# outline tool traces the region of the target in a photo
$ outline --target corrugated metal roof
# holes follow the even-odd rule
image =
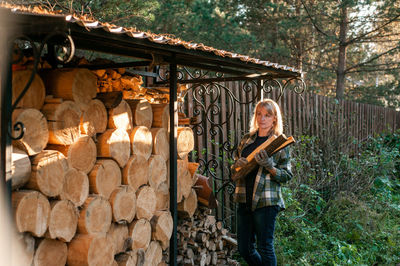
[[[70,15],[63,14],[45,9],[40,7],[33,7],[15,6],[7,4],[0,4],[0,8],[10,9],[13,13],[23,13],[36,14],[53,17],[63,17],[67,22],[76,24],[89,31],[96,29],[101,29],[107,32],[120,35],[125,35],[135,39],[145,39],[151,42],[164,45],[185,47],[184,49],[201,51],[211,53],[221,57],[236,59],[246,63],[250,63],[264,66],[279,70],[289,71],[294,73],[301,74],[301,71],[295,68],[270,62],[269,61],[257,59],[252,57],[214,48],[200,43],[187,42],[164,34],[156,34],[149,32],[140,31],[133,27],[128,28],[101,22],[92,18],[87,17],[74,14]]]

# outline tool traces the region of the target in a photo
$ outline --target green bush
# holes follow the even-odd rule
[[[350,156],[337,150],[325,151],[316,137],[301,136],[293,152],[294,180],[283,188],[287,209],[278,216],[275,243],[279,265],[395,265],[400,262],[400,135],[398,131],[393,134],[380,135],[358,144],[358,156]]]

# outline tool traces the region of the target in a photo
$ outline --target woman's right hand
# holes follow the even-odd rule
[[[245,157],[241,157],[235,162],[234,166],[235,170],[236,168],[240,168],[244,166],[248,163],[247,159]]]

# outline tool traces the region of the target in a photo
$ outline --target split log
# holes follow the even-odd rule
[[[169,209],[169,188],[167,182],[162,182],[155,191],[156,197],[156,211]]]
[[[164,160],[168,160],[169,158],[169,142],[167,136],[167,131],[163,128],[152,128],[151,130],[153,141],[153,154],[159,155],[163,156]]]
[[[142,265],[144,264],[144,252],[141,248],[140,250],[134,250],[116,255],[115,259],[118,265],[119,266],[131,266]],[[143,254],[140,255],[139,253],[143,253]],[[141,257],[141,258],[138,257],[142,256]]]
[[[196,179],[195,187],[198,187],[197,192],[198,200],[202,205],[206,206],[211,209],[216,208],[218,203],[215,197],[212,189],[210,185],[210,181],[208,177],[199,174],[195,174],[197,181]]]
[[[197,197],[196,193],[194,189],[192,189],[190,194],[188,198],[184,199],[182,202],[178,203],[177,209],[179,213],[185,217],[193,217],[193,215],[195,211],[197,208]]]
[[[145,253],[145,259],[144,264],[145,266],[149,266],[158,265],[162,260],[162,249],[160,245],[157,241],[151,241],[151,242]]]
[[[131,237],[132,241],[132,247],[131,245],[132,250],[142,249],[146,250],[149,245],[151,238],[151,226],[149,221],[145,219],[141,219],[137,220],[134,220],[129,226],[129,236]]]
[[[151,104],[153,115],[152,127],[157,128],[163,128],[167,130],[168,133],[169,131],[170,120],[169,109],[169,104]]]
[[[98,194],[102,196],[108,200],[111,194],[117,187],[121,185],[121,170],[118,165],[114,160],[110,159],[102,159],[97,161],[91,172],[90,172],[88,176],[89,180],[89,192],[92,193]]]
[[[23,136],[21,139],[13,141],[13,145],[27,152],[30,156],[35,155],[41,152],[46,146],[48,141],[49,135],[47,121],[44,115],[38,110],[31,108],[29,109],[16,109],[13,113],[13,124],[19,122],[23,123],[25,131]]]
[[[24,96],[21,100],[17,107],[22,108],[34,108],[40,110],[44,104],[45,94],[45,87],[43,82],[39,75],[35,74],[34,78],[29,88]],[[12,102],[14,103],[24,89],[32,73],[32,70],[24,70],[20,71],[13,71],[12,76]]]
[[[132,113],[132,119],[133,125],[138,126],[144,126],[149,129],[151,128],[153,119],[153,113],[151,104],[146,100],[144,99],[126,99],[126,101],[129,105],[131,109]]]
[[[32,168],[31,177],[26,185],[27,188],[41,191],[45,195],[49,197],[53,197],[58,196],[61,192],[63,187],[64,177],[65,172],[68,168],[67,163],[65,156],[61,153],[57,151],[49,150],[43,150],[42,152],[32,158]]]
[[[129,105],[125,100],[121,100],[120,104],[116,107],[108,110],[109,117],[108,120],[108,128],[118,128],[126,130],[129,130],[133,128],[132,121],[132,113]]]
[[[41,110],[44,115],[48,121],[48,126],[49,136],[48,143],[55,144],[65,145],[69,145],[73,143],[80,135],[80,131],[79,127],[80,123],[81,112],[78,106],[74,102],[70,101],[66,101],[61,103],[49,103],[44,105]]]
[[[47,236],[52,239],[58,239],[64,242],[70,242],[74,236],[76,232],[78,220],[78,211],[74,204],[70,201],[66,200],[59,201],[50,201],[51,209],[48,225],[48,229]]]
[[[194,138],[192,129],[189,127],[178,127],[177,132],[177,153],[179,157],[179,158],[184,159],[188,154],[190,152],[194,149]]]
[[[118,254],[119,253],[124,252],[129,248],[128,243],[130,244],[129,241],[129,234],[128,225],[124,224],[120,224],[112,223],[110,228],[107,233],[107,238],[109,239],[108,241],[112,243],[114,247],[114,254]]]
[[[106,130],[107,126],[107,111],[104,105],[100,100],[96,99],[91,100],[86,110],[83,112],[80,123],[80,129],[82,133],[92,137],[98,133],[102,133]]]
[[[169,247],[169,242],[172,234],[173,228],[173,219],[169,211],[157,211],[154,215],[150,222],[151,222],[152,230],[152,240],[160,241],[162,249],[164,250]]]
[[[110,197],[110,203],[112,208],[113,220],[114,221],[119,223],[124,222],[128,223],[132,222],[136,214],[136,194],[130,186],[120,186],[113,191]]]
[[[96,157],[97,153],[96,145],[91,137],[87,135],[83,135],[78,138],[75,142],[67,146],[63,145],[49,144],[46,149],[52,150],[56,150],[62,153],[66,157],[70,167],[74,168],[87,174],[91,171],[96,161]]]
[[[97,153],[98,157],[105,157],[114,159],[118,163],[120,167],[124,167],[129,160],[130,152],[130,142],[128,133],[122,129],[109,129],[99,136],[97,140]]]
[[[46,85],[47,92],[55,97],[63,98],[65,100],[70,100],[75,102],[82,111],[86,110],[91,100],[96,97],[97,91],[97,78],[92,72],[87,69],[81,68],[77,68],[73,69],[60,69],[43,72],[42,76],[44,81]]]
[[[78,233],[87,234],[106,233],[109,229],[111,225],[112,217],[112,211],[110,203],[102,197],[97,195],[90,195],[86,200],[81,209],[78,221]]]
[[[191,192],[192,186],[193,186],[192,182],[192,178],[189,171],[187,170],[177,176],[178,180],[177,181],[178,185],[178,189],[182,195],[183,198],[188,198]],[[179,171],[178,172],[179,174]]]
[[[111,265],[114,260],[113,246],[111,242],[110,243],[104,234],[88,235],[81,235],[77,234],[68,245],[68,251],[67,264],[70,266],[93,265]]]
[[[130,141],[132,146],[132,154],[136,154],[141,155],[147,160],[148,160],[152,152],[152,135],[150,131],[147,127],[143,126],[135,126],[129,133],[130,137]]]
[[[136,192],[140,186],[147,184],[149,179],[149,166],[147,161],[143,156],[139,155],[132,155],[125,166],[122,171],[122,183],[126,185],[128,185]]]
[[[14,190],[21,187],[26,183],[29,181],[31,174],[31,162],[27,153],[26,152],[15,147],[12,147],[11,162],[12,160],[11,167],[11,182],[12,190]]]
[[[195,175],[198,169],[200,164],[195,162],[188,162],[188,169],[191,175],[194,182],[193,183],[193,184],[197,183],[195,181]]]
[[[71,167],[66,173],[64,179],[64,183],[60,195],[60,199],[65,200],[70,200],[74,205],[78,207],[82,205],[86,200],[89,194],[89,183],[88,178],[86,174]]]
[[[44,195],[37,191],[23,190],[12,193],[12,205],[14,212],[14,218],[16,225],[17,229],[20,233],[25,232],[29,232],[33,235],[37,237],[42,237],[45,233],[47,229],[48,225],[48,220],[50,213],[50,204],[48,200]]]
[[[144,218],[150,221],[154,214],[156,205],[156,198],[154,190],[149,186],[146,185],[142,187],[136,192],[137,197],[136,206],[136,215],[137,219],[141,219]]]
[[[34,257],[34,261],[33,265],[38,266],[62,266],[66,264],[67,258],[67,244],[63,242],[57,240],[51,239],[44,239],[40,241],[40,242],[36,250]]]
[[[149,168],[149,185],[154,189],[156,190],[160,184],[167,181],[167,168],[166,163],[162,156],[158,155],[152,155],[149,160],[148,162]]]

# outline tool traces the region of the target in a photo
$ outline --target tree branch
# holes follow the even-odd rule
[[[384,52],[375,56],[374,56],[368,60],[352,66],[346,69],[345,72],[346,73],[347,73],[352,69],[358,68],[367,64],[393,51],[400,48],[400,46],[397,46]]]
[[[349,40],[345,43],[345,45],[349,45],[358,41],[359,40],[372,33],[378,31],[388,25],[395,21],[399,18],[400,18],[400,14],[399,14],[385,23],[370,31],[360,35],[360,36],[354,38]]]
[[[310,20],[313,26],[318,32],[327,37],[333,37],[331,36],[326,33],[321,29],[317,26],[310,13],[303,0],[301,0],[301,2],[307,14],[307,16]],[[336,39],[337,39],[336,35],[335,38]]]

